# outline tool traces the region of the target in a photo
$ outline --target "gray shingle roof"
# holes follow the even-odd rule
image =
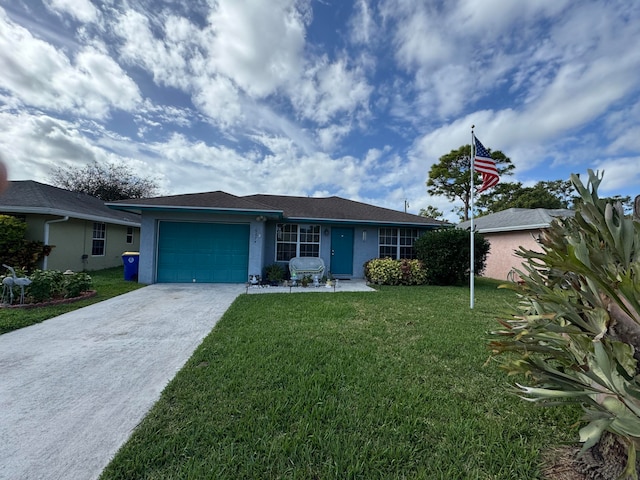
[[[140,216],[134,213],[120,212],[108,208],[102,200],[85,194],[71,191],[29,180],[23,181],[11,181],[6,191],[0,195],[0,213],[25,214],[39,214],[63,216],[101,222],[135,226],[140,226]]]
[[[203,210],[224,212],[233,211],[266,215],[272,218],[284,218],[294,220],[311,220],[399,224],[433,226],[439,226],[447,223],[433,219],[354,201],[335,196],[322,198],[314,197],[304,197],[258,194],[240,197],[220,191],[121,201],[108,203],[111,208],[126,209],[132,211],[141,211],[147,209]]]
[[[512,231],[531,230],[545,228],[549,227],[553,219],[557,217],[570,217],[574,215],[574,211],[567,209],[541,209],[510,208],[496,213],[480,217],[474,219],[474,228],[479,233],[486,233]],[[469,221],[459,223],[458,228],[467,229],[471,226]]]
[[[133,210],[155,209],[165,207],[175,209],[196,209],[254,212],[259,213],[280,213],[272,207],[243,197],[239,197],[222,191],[213,191],[215,192],[197,193],[138,199],[131,199],[112,202],[108,202],[107,205],[118,208],[129,207]]]
[[[322,198],[312,197],[299,197],[257,194],[246,197],[281,209],[285,218],[292,219],[313,219],[347,221],[360,221],[382,223],[401,223],[440,226],[445,223],[434,219],[354,201],[335,196]]]

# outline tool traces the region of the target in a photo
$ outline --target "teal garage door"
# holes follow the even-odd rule
[[[247,281],[249,249],[249,225],[243,224],[195,223],[185,222],[160,222],[159,228],[158,247],[157,282],[166,283],[243,283]]]

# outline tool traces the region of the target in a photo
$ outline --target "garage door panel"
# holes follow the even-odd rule
[[[243,224],[191,223],[185,222],[161,222],[159,229],[157,282],[191,282],[220,283],[241,283],[246,281],[247,277],[249,249],[249,225]]]

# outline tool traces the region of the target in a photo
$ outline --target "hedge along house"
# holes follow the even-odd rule
[[[220,191],[212,192],[130,200],[108,203],[109,208],[142,214],[141,243],[138,278],[141,283],[174,282],[240,283],[247,282],[249,275],[262,275],[265,267],[277,263],[286,268],[290,259],[298,256],[323,258],[327,272],[338,278],[364,278],[364,262],[377,257],[414,258],[413,242],[422,232],[442,226],[445,222],[336,197],[318,198],[269,195],[237,196]]]
[[[0,195],[0,214],[16,216],[27,224],[26,239],[42,242],[53,247],[49,256],[44,258],[40,267],[45,270],[67,270],[78,271],[103,269],[122,265],[122,253],[126,251],[135,251],[139,250],[140,232],[140,216],[132,213],[115,211],[106,207],[102,200],[85,194],[71,191],[29,180],[24,181],[11,181],[6,191]]]
[[[567,209],[537,209],[512,208],[473,219],[475,232],[482,234],[490,242],[490,250],[487,256],[483,276],[503,280],[510,280],[511,270],[516,269],[522,270],[523,259],[515,254],[521,247],[533,251],[541,252],[542,250],[537,240],[542,231],[550,226],[551,222],[556,218],[572,217],[575,211]],[[470,229],[470,221],[459,223],[458,228]]]

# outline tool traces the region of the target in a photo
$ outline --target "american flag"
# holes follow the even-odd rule
[[[478,191],[478,193],[485,191],[485,190],[493,187],[499,183],[499,176],[495,161],[491,157],[487,150],[478,139],[474,135],[475,145],[475,155],[474,166],[475,170],[481,173],[483,182]]]

